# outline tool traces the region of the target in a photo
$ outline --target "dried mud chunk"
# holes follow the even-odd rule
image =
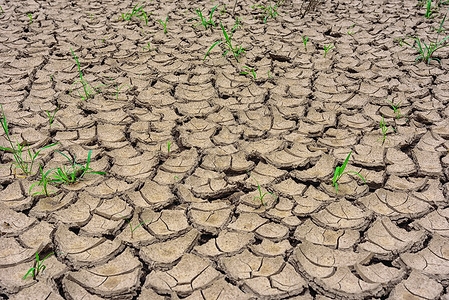
[[[287,251],[288,251],[293,248],[288,240],[285,240],[277,243],[267,239],[263,239],[261,244],[254,245],[250,245],[252,252],[260,256],[270,256],[272,257],[285,255]]]
[[[388,267],[381,263],[376,264],[368,265],[367,266],[359,264],[355,264],[355,269],[360,277],[365,281],[371,283],[380,283],[385,285],[388,284],[395,284],[401,280],[406,274],[406,269],[399,269]]]
[[[200,101],[208,100],[216,95],[215,90],[211,83],[204,84],[198,84],[194,85],[180,84],[176,86],[174,98],[178,98],[193,101],[195,102]]]
[[[154,167],[158,164],[158,158],[153,154],[145,151],[142,155],[131,158],[119,159],[121,158],[116,158],[114,164],[111,169],[111,172],[121,177],[130,177],[134,179],[143,179],[148,177],[154,171]]]
[[[83,226],[88,223],[91,217],[91,211],[99,204],[101,199],[97,197],[93,197],[85,192],[81,192],[78,196],[78,200],[73,204],[67,208],[60,210],[56,212],[51,215],[51,220],[57,221],[66,224],[72,225]]]
[[[203,256],[211,257],[218,256],[222,254],[233,255],[241,251],[241,250],[254,242],[254,234],[247,232],[221,231],[217,238],[210,239],[209,241],[202,245],[194,247],[194,251]]]
[[[428,231],[433,233],[438,234],[444,237],[449,238],[449,208],[444,209],[439,209],[428,214],[421,219],[414,222],[418,224],[422,227]]]
[[[228,228],[231,229],[249,232],[251,232],[255,230],[267,222],[268,222],[268,220],[259,216],[258,214],[252,213],[241,213],[237,219],[232,223],[228,225]]]
[[[274,151],[262,156],[271,164],[277,168],[289,167],[293,168],[302,167],[315,160],[324,153],[322,151],[312,152],[308,150],[307,145],[300,144],[295,142],[292,147],[288,149],[284,149],[280,151]]]
[[[324,180],[328,177],[333,175],[333,167],[335,160],[331,155],[323,154],[317,163],[312,167],[306,170],[302,171],[297,171],[297,170],[290,172],[291,176],[303,181],[310,181],[319,182]]]
[[[283,149],[285,147],[286,143],[285,141],[280,140],[277,138],[272,138],[268,139],[264,139],[260,141],[251,142],[243,141],[238,141],[239,145],[239,149],[241,149],[248,154],[256,154],[260,155],[267,154],[274,151]]]
[[[284,260],[282,256],[270,257],[258,257],[252,254],[252,253],[245,249],[242,253],[229,257],[224,257],[219,260],[219,263],[226,272],[231,279],[236,281],[258,277],[264,277],[273,275],[278,273],[281,269],[284,263]]]
[[[319,138],[318,141],[319,144],[327,146],[334,148],[347,148],[358,143],[357,139],[359,138],[354,134],[347,130],[329,128],[324,135],[326,137],[322,138]]]
[[[390,175],[385,184],[385,189],[390,190],[397,190],[406,192],[419,190],[423,188],[428,180],[425,178],[414,178],[409,176],[405,177],[399,177],[396,175]]]
[[[169,210],[165,210],[165,209],[160,212],[156,212],[146,209],[141,213],[141,218],[148,221],[143,226],[148,229],[148,231],[158,239],[166,239],[179,236],[185,233],[191,228],[187,221],[187,218],[183,209]]]
[[[277,184],[275,184],[271,187],[276,191],[276,194],[287,197],[288,196],[292,197],[297,196],[302,196],[307,187],[307,186],[301,183],[296,183],[293,179],[289,178],[288,179],[281,182]]]
[[[417,270],[424,274],[428,274],[434,278],[446,281],[447,283],[449,276],[449,239],[438,235],[434,235],[426,248],[416,253],[404,253],[400,255],[400,259],[410,268]]]
[[[362,165],[368,167],[385,167],[384,158],[384,149],[381,147],[374,147],[366,145],[355,145],[355,152],[351,156],[354,162],[354,163]]]
[[[197,196],[203,198],[217,198],[231,192],[234,192],[236,189],[235,185],[231,185],[226,182],[224,173],[219,173],[198,168],[192,175],[185,180],[185,186],[192,189],[192,192]]]
[[[76,283],[72,281],[67,279],[67,276],[63,278],[62,282],[62,286],[64,290],[65,293],[70,297],[75,300],[100,300],[105,299],[98,296],[94,295],[93,295],[88,292],[82,287]]]
[[[84,236],[99,237],[103,236],[103,234],[114,235],[120,230],[120,226],[125,221],[121,220],[113,220],[94,214],[87,224],[81,227],[80,231]]]
[[[33,217],[29,217],[25,214],[16,212],[0,202],[0,216],[2,216],[0,223],[0,236],[9,237],[16,236],[22,233],[26,230],[32,226],[38,221]]]
[[[165,161],[160,167],[162,171],[170,172],[175,174],[179,174],[190,173],[196,165],[198,161],[198,154],[195,149],[191,149],[186,151],[183,151],[175,156],[172,156]]]
[[[1,203],[7,207],[16,211],[20,211],[23,210],[28,209],[32,206],[33,202],[33,197],[30,196],[26,197],[22,194],[23,184],[21,180],[15,180],[10,184],[8,184],[6,188],[0,191],[0,199]]]
[[[168,293],[175,292],[181,296],[186,296],[190,294],[195,290],[203,288],[220,276],[220,273],[211,266],[209,261],[187,252],[181,259],[177,265],[170,270],[165,272],[159,271],[152,271],[147,277],[143,288],[148,288],[150,287],[154,289],[159,293]]]
[[[337,230],[340,229],[359,229],[365,227],[368,223],[370,217],[372,213],[368,211],[364,211],[354,205],[350,202],[346,200],[340,200],[340,201],[331,203],[323,210],[319,212],[312,215],[312,219],[319,225],[323,227],[331,227]]]
[[[44,221],[40,221],[36,226],[34,226],[22,234],[19,238],[22,244],[27,247],[35,249],[45,249],[51,245],[51,234],[55,226]]]
[[[32,259],[35,255],[36,249],[26,249],[20,244],[12,237],[10,238],[0,237],[0,259],[1,257],[0,263],[0,267],[4,267],[13,266],[22,262]]]
[[[443,191],[442,186],[439,180],[433,179],[429,179],[426,184],[426,187],[424,191],[417,192],[417,191],[413,192],[412,195],[418,199],[425,202],[429,203],[430,205],[434,204],[440,207],[444,207],[447,206],[448,202],[443,194]]]
[[[69,272],[67,279],[73,281],[88,291],[95,294],[108,297],[115,297],[119,296],[125,299],[135,295],[141,271],[140,269],[142,265],[137,258],[132,255],[128,249],[107,263],[103,265],[87,269],[82,269],[75,272]]]
[[[420,175],[431,176],[439,176],[443,171],[442,166],[440,161],[441,153],[439,152],[435,152],[423,151],[413,148],[412,153],[413,156],[418,165],[418,172]]]
[[[282,271],[275,275],[268,277],[257,277],[245,280],[244,281],[245,285],[252,291],[257,295],[264,297],[283,297],[295,295],[299,294],[305,289],[306,283],[302,277],[298,274],[290,264],[286,264]]]
[[[194,118],[180,128],[180,134],[179,139],[182,145],[189,148],[192,147],[205,148],[209,148],[214,147],[214,145],[211,140],[211,139],[217,130],[217,125],[213,123],[205,121],[200,119]]]
[[[406,176],[410,175],[416,171],[416,167],[413,161],[404,153],[394,148],[387,148],[386,159],[387,166],[386,170],[388,175]]]
[[[146,180],[143,187],[139,191],[135,192],[129,192],[129,197],[135,206],[143,208],[147,208],[158,209],[165,207],[171,204],[176,198],[172,193],[169,187],[170,186],[162,185],[150,180]]]
[[[59,295],[59,291],[55,290],[52,289],[52,287],[42,281],[40,281],[30,287],[25,288],[18,293],[13,296],[14,297],[9,298],[13,300],[16,299],[36,299],[57,300],[61,300],[65,299],[63,298]]]
[[[178,102],[174,104],[174,108],[180,113],[178,114],[185,116],[204,117],[208,115],[216,110],[216,107],[211,106],[207,101],[192,102],[188,101],[190,102],[182,103]]]
[[[375,253],[378,258],[388,259],[392,259],[399,253],[403,253],[424,242],[426,235],[424,231],[416,231],[410,232],[398,227],[387,217],[378,218],[373,224],[371,224],[365,235],[367,241],[358,245],[361,249]]]
[[[194,244],[199,234],[199,233],[196,229],[192,229],[184,235],[178,238],[169,240],[165,242],[155,243],[141,248],[139,253],[141,257],[145,262],[159,266],[171,266],[191,248]]]
[[[436,281],[420,273],[419,271],[413,270],[407,280],[404,281],[395,286],[387,300],[412,299],[422,299],[435,300],[440,299],[443,289],[442,285]]]
[[[102,197],[106,198],[111,196],[115,196],[116,193],[121,193],[132,189],[136,186],[137,182],[130,184],[126,183],[128,182],[118,180],[114,178],[109,178],[101,183],[100,185],[93,187],[91,186],[86,188],[86,192],[87,192],[95,197]]]
[[[62,256],[70,261],[74,266],[86,266],[100,264],[105,262],[114,256],[124,248],[119,240],[110,241],[105,238],[96,238],[79,236],[69,231],[67,225],[59,225],[55,233],[55,243]]]
[[[261,226],[256,230],[256,234],[262,237],[262,238],[266,238],[271,240],[275,242],[278,242],[287,238],[289,233],[289,229],[285,226],[275,223],[271,222]]]
[[[210,203],[192,203],[189,213],[190,220],[195,224],[195,227],[207,232],[215,234],[218,234],[220,230],[224,228],[225,224],[230,220],[232,210],[229,204],[225,202],[214,202]]]
[[[304,223],[297,227],[295,232],[294,237],[299,240],[306,240],[315,244],[332,247],[335,249],[347,249],[352,248],[359,239],[360,235],[358,231],[349,229],[343,230],[332,230],[323,228],[316,225],[312,220],[308,219]]]
[[[213,282],[211,286],[205,289],[201,290],[197,290],[192,293],[189,297],[185,298],[185,300],[202,300],[206,299],[225,300],[231,299],[248,300],[253,298],[250,298],[255,296],[250,293],[244,293],[237,287],[229,283],[222,277]]]

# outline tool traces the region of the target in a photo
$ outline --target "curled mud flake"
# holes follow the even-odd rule
[[[440,296],[443,291],[443,287],[441,284],[418,271],[417,270],[413,270],[408,278],[396,285],[390,294],[390,298],[395,299],[399,299],[416,298],[429,299],[434,300],[441,299]]]

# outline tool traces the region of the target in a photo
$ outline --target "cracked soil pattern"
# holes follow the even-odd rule
[[[0,149],[0,299],[145,300],[179,299],[194,300],[270,299],[449,299],[449,53],[446,47],[435,52],[441,62],[415,63],[416,51],[394,40],[408,35],[434,39],[441,20],[449,5],[445,3],[431,19],[424,18],[425,9],[412,0],[326,0],[303,17],[300,1],[288,1],[280,7],[277,19],[259,20],[260,12],[250,8],[254,1],[239,0],[235,11],[242,23],[232,36],[233,44],[247,48],[238,63],[230,52],[223,58],[219,45],[202,61],[210,45],[224,37],[219,26],[210,31],[187,21],[197,15],[188,8],[201,8],[206,15],[217,3],[206,1],[147,1],[143,9],[149,14],[148,24],[135,16],[131,21],[117,21],[119,14],[131,11],[135,4],[128,1],[2,1],[3,12],[0,16],[0,95],[12,141],[30,145],[35,151],[54,142],[59,145],[41,151],[27,179],[12,165],[13,155]],[[40,180],[39,163],[45,171],[68,163],[55,149],[73,155],[79,164],[86,165],[88,153],[92,149],[90,167],[107,175],[87,174],[80,183],[48,187],[56,193],[49,197],[29,194],[29,187]],[[84,101],[75,91],[68,93],[80,74],[70,49],[78,56],[82,74],[92,87],[107,83],[95,96]],[[234,0],[222,1],[212,18],[229,29],[235,24],[231,12]],[[44,262],[46,269],[34,279],[21,279],[34,264],[36,251],[42,258],[54,251]],[[338,182],[338,193],[332,183],[335,167],[340,166],[352,150],[346,171],[359,172],[366,182],[353,173],[343,175]],[[383,143],[379,124],[383,116],[390,129]],[[254,67],[258,78],[241,74],[243,65]],[[399,119],[386,99],[401,105]],[[58,108],[51,129],[46,111],[53,112]],[[10,147],[4,133],[0,138],[0,147]],[[168,17],[166,35],[158,20]],[[335,45],[324,58],[323,45]],[[305,50],[302,35],[310,37]],[[151,41],[151,50],[143,49]],[[224,3],[228,11],[220,12]]]

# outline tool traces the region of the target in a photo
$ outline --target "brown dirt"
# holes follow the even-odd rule
[[[51,143],[60,143],[40,153],[28,179],[11,166],[12,154],[0,151],[0,299],[189,299],[449,299],[449,100],[448,51],[445,47],[435,53],[442,60],[415,64],[416,51],[406,45],[400,46],[394,39],[407,35],[433,38],[448,5],[443,5],[433,19],[426,19],[418,1],[327,1],[301,19],[301,5],[291,0],[279,9],[280,15],[266,23],[253,17],[261,14],[248,7],[254,2],[239,0],[235,11],[243,23],[233,36],[234,44],[248,49],[238,64],[229,52],[224,58],[217,46],[203,63],[206,50],[223,35],[219,27],[211,31],[186,21],[196,15],[187,8],[202,8],[206,14],[218,2],[200,1],[148,1],[144,10],[152,13],[147,24],[135,17],[130,22],[116,21],[121,12],[129,12],[136,3],[121,1],[2,1],[4,13],[0,15],[0,78],[1,100],[13,142],[27,143],[36,150]],[[39,162],[46,171],[68,162],[55,150],[71,153],[84,166],[92,149],[91,169],[108,175],[89,174],[78,184],[49,187],[58,193],[50,197],[29,195],[29,187],[40,180]],[[78,55],[84,78],[93,86],[110,83],[92,98],[84,102],[76,92],[67,93],[80,74],[69,47]],[[213,18],[231,29],[233,0],[221,2]],[[335,167],[341,165],[352,149],[346,171],[357,171],[366,179],[366,185],[356,174],[345,174],[338,183],[338,194],[332,184]],[[34,264],[36,251],[42,258],[54,251],[44,262],[46,268],[36,279],[21,279]],[[385,142],[380,141],[382,115],[390,128]],[[244,65],[255,68],[258,77],[239,75]],[[50,129],[46,112],[60,108]],[[385,99],[401,104],[399,119]],[[157,20],[168,16],[167,35]],[[335,44],[324,59],[323,45]],[[260,186],[266,205],[261,204],[257,182]],[[302,35],[310,37],[305,51]],[[109,78],[122,87],[118,93]],[[0,146],[9,146],[3,134]],[[223,3],[227,5],[227,13],[220,14]],[[150,40],[152,51],[143,50]],[[34,16],[31,25],[26,13]]]

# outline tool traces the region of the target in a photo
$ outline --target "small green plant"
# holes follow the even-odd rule
[[[0,6],[1,12],[2,15],[4,12],[2,6]]]
[[[133,16],[137,16],[138,18],[142,20],[142,16],[144,19],[147,26],[148,24],[148,16],[152,13],[150,13],[147,15],[143,9],[143,5],[141,6],[137,9],[136,8],[138,5],[139,4],[135,5],[133,9],[130,13],[126,13],[126,14],[121,13],[121,17],[125,22],[125,20],[127,21],[131,20]]]
[[[28,275],[32,274],[33,278],[33,280],[36,280],[36,278],[39,274],[39,273],[44,271],[46,268],[45,264],[44,266],[43,264],[45,260],[46,259],[51,255],[55,253],[53,252],[49,254],[41,261],[40,262],[39,256],[37,251],[36,253],[36,261],[34,267],[30,268],[27,273],[22,279],[24,280],[26,279]]]
[[[75,81],[72,85],[78,82],[79,82],[82,84],[84,91],[84,97],[78,90],[78,92],[80,96],[84,100],[86,100],[95,95],[91,89],[89,84],[83,78],[83,74],[82,76],[80,65],[78,60],[71,47],[71,51],[76,62],[78,67],[80,78],[80,80]],[[106,85],[105,83],[94,88],[94,92],[95,90],[97,93],[96,89],[101,86]],[[70,95],[71,91],[71,89],[69,93]]]
[[[143,50],[148,49],[148,51],[152,51],[151,50],[150,42],[148,42],[148,47],[144,46],[143,49]]]
[[[27,175],[31,173],[34,162],[39,153],[43,150],[49,148],[58,144],[58,143],[51,144],[44,147],[39,150],[33,154],[29,148],[29,146],[27,150],[28,155],[28,159],[24,158],[22,154],[26,152],[22,149],[26,146],[22,145],[17,142],[17,148],[15,147],[10,138],[6,118],[3,110],[3,106],[1,104],[2,114],[2,119],[0,120],[1,124],[6,136],[6,139],[10,142],[11,148],[0,147],[0,150],[11,152],[13,154],[15,161],[11,164],[14,166],[21,169],[24,174]]]
[[[168,156],[169,158],[170,152],[170,143],[168,140],[167,142]]]
[[[355,32],[353,31],[349,31],[356,25],[354,24],[352,25],[351,25],[347,32],[347,34],[353,36],[351,35]]]
[[[400,114],[400,110],[399,106],[402,101],[401,101],[396,105],[393,104],[393,102],[387,99],[384,100],[387,101],[391,104],[392,110],[393,108],[395,115],[396,113],[396,118],[399,119],[401,115]]]
[[[56,112],[59,110],[59,105],[53,113],[53,116],[52,114],[51,116],[49,111],[45,111],[47,112],[47,115],[49,119],[49,127],[51,130],[52,123],[53,123]]]
[[[241,67],[247,69],[248,71],[241,72],[240,75],[245,75],[250,73],[250,71],[256,81],[256,73],[253,68],[252,68],[245,66],[243,67]]]
[[[203,25],[206,30],[207,30],[210,25],[210,28],[215,27],[217,27],[216,26],[212,19],[213,14],[218,5],[218,3],[212,10],[209,15],[209,20],[206,20],[203,16],[200,8],[195,10],[198,16],[187,21],[198,20],[200,21],[192,27],[195,27],[201,24],[202,25]]]
[[[264,23],[266,23],[268,18],[270,17],[273,19],[275,19],[278,14],[279,16],[279,13],[277,11],[278,7],[285,1],[283,0],[279,0],[273,7],[271,0],[269,2],[269,6],[266,7],[262,5],[253,5],[252,7],[253,9],[257,8],[262,9],[265,14]]]
[[[30,21],[29,25],[30,24],[33,22],[31,13],[27,13],[28,18],[29,17]]]
[[[48,175],[54,169],[49,170],[44,174],[43,170],[40,164],[39,165],[40,169],[42,178],[40,182],[39,183],[35,183],[30,187],[29,192],[30,195],[44,194],[45,196],[49,197],[49,193],[47,187],[48,183],[50,183]],[[41,192],[36,192],[32,194],[31,193],[32,188],[35,186],[36,185],[42,186],[41,187]],[[56,193],[53,191],[49,192],[52,193]]]
[[[428,0],[427,3],[426,8],[426,12],[425,16],[428,20],[430,18],[433,13],[431,6],[431,0]]]
[[[267,73],[268,77],[268,78],[272,78],[274,77],[270,75],[270,71],[269,69]]]
[[[224,52],[223,56],[224,56],[230,51],[232,52],[234,56],[238,63],[238,58],[241,54],[245,52],[246,49],[241,47],[242,46],[233,48],[231,39],[235,29],[239,27],[239,22],[237,18],[237,22],[236,24],[232,30],[230,35],[227,34],[220,20],[220,25],[223,32],[224,38],[225,36],[226,41],[218,41],[213,44],[209,49],[206,54],[203,60],[204,61],[214,47],[219,44],[224,44],[228,49],[228,50]]]
[[[413,48],[418,51],[420,55],[415,59],[415,65],[418,60],[422,60],[427,64],[429,64],[431,60],[436,60],[440,63],[441,62],[439,58],[433,57],[434,52],[442,48],[449,46],[447,43],[443,44],[449,37],[449,36],[438,42],[439,36],[442,30],[443,23],[444,23],[447,15],[447,11],[440,25],[438,32],[437,37],[435,42],[430,42],[429,45],[426,44],[416,37],[406,36],[412,39],[417,43],[418,47],[415,46],[414,43],[410,44],[402,39],[400,43],[401,48],[403,43]]]
[[[131,223],[126,217],[122,216],[124,220],[125,219],[128,222],[131,230],[131,239],[133,239],[133,232],[139,227],[145,223],[149,221],[151,221],[151,219],[143,222],[138,225],[133,229]]]
[[[164,23],[161,19],[157,20],[162,26],[163,24],[164,30],[164,34],[167,34],[167,25],[168,15]]]
[[[263,202],[263,198],[266,194],[270,194],[274,196],[275,196],[275,201],[277,197],[277,196],[272,193],[268,192],[267,192],[262,195],[260,186],[257,181],[251,174],[249,171],[248,174],[256,181],[258,188],[259,192],[259,196],[254,197],[253,199],[259,198],[261,201],[262,205],[266,205],[268,204]]]
[[[72,160],[66,155],[59,151],[55,151],[66,157],[69,162],[72,168],[72,172],[68,172],[65,167],[61,168],[55,168],[55,173],[49,177],[56,178],[48,182],[59,184],[74,184],[84,177],[85,174],[91,173],[103,175],[107,174],[104,172],[92,171],[88,170],[92,170],[89,166],[91,155],[92,150],[90,150],[88,155],[87,162],[85,167],[75,162],[76,156]],[[48,176],[48,171],[47,174]]]
[[[109,80],[111,80],[113,82],[113,86],[114,84],[116,88],[116,92],[115,94],[117,101],[118,99],[118,94],[121,89],[125,86],[129,86],[128,87],[130,90],[131,88],[128,84],[124,84],[119,87],[119,85],[115,83],[114,83],[113,79],[112,79],[109,77],[108,76]]]
[[[221,16],[222,15],[226,13],[226,4],[223,4],[223,6],[220,12]]]
[[[303,43],[305,48],[305,51],[307,51],[307,45],[308,37],[307,36],[303,36],[302,39],[303,39]]]
[[[324,57],[325,58],[327,54],[327,53],[330,49],[334,48],[334,45],[330,44],[327,46],[324,45],[323,47],[325,52]]]
[[[341,177],[343,175],[349,173],[353,173],[358,175],[365,183],[366,185],[366,182],[362,176],[358,173],[354,171],[350,171],[344,172],[345,169],[352,151],[350,151],[345,161],[341,167],[336,167],[333,179],[332,178],[333,184],[334,187],[335,185],[336,193],[338,193],[338,188],[337,190],[338,185],[337,183]]]
[[[385,124],[384,118],[382,115],[382,121],[380,121],[380,125],[383,136],[383,138],[382,139],[378,139],[378,140],[382,140],[383,144],[384,143],[386,138],[386,134],[389,129],[390,128],[387,128]],[[393,130],[395,131],[394,127]]]

